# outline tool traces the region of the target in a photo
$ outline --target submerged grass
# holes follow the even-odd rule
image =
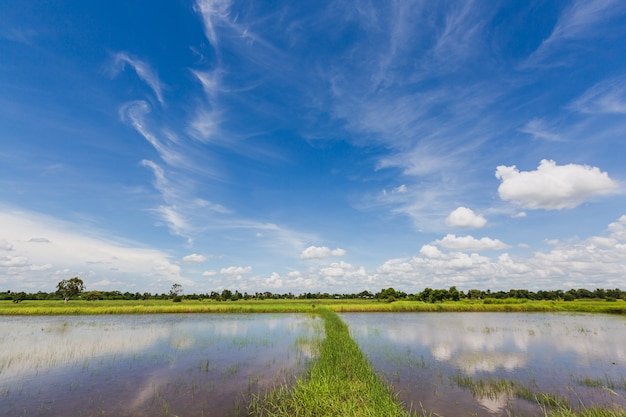
[[[475,380],[470,376],[458,374],[452,378],[460,388],[468,389],[475,397],[496,399],[501,395],[512,395],[538,405],[542,411],[542,416],[547,417],[626,417],[626,410],[619,408],[595,407],[580,408],[578,409],[573,408],[566,398],[552,393],[538,392],[526,386],[521,385],[514,381],[503,379],[485,379]],[[590,386],[597,387],[598,382],[594,380],[584,381]]]
[[[298,379],[291,389],[284,385],[269,391],[263,395],[253,397],[248,409],[248,416],[265,417],[303,417],[324,416],[351,417],[410,416],[388,386],[376,375],[369,363],[349,334],[348,328],[334,312],[322,307],[317,313],[325,320],[325,338],[320,343],[318,359],[312,363],[306,375]]]
[[[562,408],[548,412],[545,415],[548,417],[626,417],[626,410],[615,410],[604,408],[592,407],[579,411],[575,411],[568,408]]]
[[[324,307],[337,312],[577,312],[626,314],[626,302],[609,303],[600,301],[529,301],[521,303],[517,300],[498,300],[494,302],[487,300],[465,300],[456,302],[428,303],[417,301],[399,301],[391,303],[374,300],[336,300],[332,299],[316,300],[268,300],[246,300],[219,302],[208,300],[185,300],[181,303],[174,303],[170,300],[105,300],[95,301],[73,300],[66,304],[59,300],[45,301],[34,301],[28,300],[17,304],[10,301],[0,301],[0,315],[81,315],[104,314],[148,314],[171,313],[285,313],[308,312],[318,307]]]

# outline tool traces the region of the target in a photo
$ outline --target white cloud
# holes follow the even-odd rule
[[[32,238],[28,240],[29,242],[34,243],[51,243],[51,241],[49,239],[41,237],[37,237],[39,238]]]
[[[90,283],[107,279],[113,282],[124,281],[126,285],[131,286],[137,283],[139,287],[148,291],[157,291],[169,287],[173,281],[185,284],[193,284],[193,282],[181,276],[179,266],[171,262],[169,257],[166,253],[115,237],[110,236],[85,226],[59,220],[55,218],[31,212],[13,210],[0,207],[0,239],[13,249],[6,256],[0,257],[0,283],[5,284],[19,282],[26,287],[51,291],[60,279],[78,275],[84,279],[88,288],[92,288]],[[42,244],[30,242],[32,235],[37,236],[45,236],[49,243]]]
[[[439,258],[443,256],[442,252],[435,246],[427,244],[428,245],[423,245],[419,253],[423,256],[427,258]]]
[[[217,271],[213,270],[207,270],[209,271],[204,271],[202,274],[202,276],[208,277],[209,276],[213,276],[217,275]]]
[[[480,215],[476,215],[471,209],[464,207],[459,207],[453,211],[452,211],[446,219],[446,225],[453,226],[463,228],[481,228],[488,222],[484,217]]]
[[[501,250],[510,247],[510,246],[497,239],[493,239],[485,237],[477,239],[470,235],[457,237],[453,234],[448,234],[443,239],[432,242],[434,244],[449,249],[461,251],[471,251],[494,250]]]
[[[320,247],[312,246],[307,247],[309,248],[304,249],[300,255],[300,259],[323,259],[327,258],[331,256],[345,256],[346,252],[344,249],[338,248],[332,250],[325,246]]]
[[[118,52],[113,56],[114,64],[112,70],[112,75],[115,76],[124,69],[126,65],[130,65],[142,81],[143,80],[150,87],[156,96],[159,102],[163,105],[164,101],[162,93],[163,85],[155,71],[146,63],[136,58],[131,56],[125,52]]]
[[[201,263],[207,260],[206,256],[193,253],[182,258],[182,262],[189,263]]]
[[[13,249],[13,245],[8,242],[4,240],[0,240],[0,250],[5,251],[12,251]]]
[[[401,185],[397,187],[392,190],[392,193],[406,193],[407,191],[407,186],[404,184]]]
[[[526,209],[541,209],[552,210],[573,208],[595,197],[614,193],[618,187],[617,183],[609,177],[606,172],[601,172],[599,168],[583,165],[571,164],[559,166],[552,160],[542,160],[536,171],[519,171],[516,166],[497,166],[495,176],[502,181],[498,190],[501,199],[512,202]]]
[[[229,266],[231,267],[223,268],[220,270],[220,274],[227,275],[239,275],[248,274],[252,273],[252,267],[250,266],[243,267],[239,266]]]

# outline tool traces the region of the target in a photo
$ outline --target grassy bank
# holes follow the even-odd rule
[[[351,417],[410,416],[396,399],[389,387],[382,382],[373,371],[369,363],[349,334],[347,327],[335,313],[322,307],[318,312],[325,321],[325,338],[320,344],[319,357],[311,366],[306,376],[298,380],[291,390],[286,387],[280,387],[260,396],[254,398],[249,407],[249,415],[260,417],[287,417],[291,416],[302,417],[324,416]]]
[[[33,301],[29,300],[18,303],[7,301],[0,301],[0,315],[78,315],[101,314],[149,314],[172,313],[255,313],[308,312],[322,306],[337,312],[580,312],[626,314],[626,302],[588,301],[532,301],[512,299],[504,300],[484,300],[432,303],[427,303],[416,301],[398,301],[390,303],[373,300],[261,300],[216,302],[211,300],[185,300],[180,303],[174,303],[170,300],[117,300],[95,301],[73,300],[66,304],[59,300],[45,301]]]

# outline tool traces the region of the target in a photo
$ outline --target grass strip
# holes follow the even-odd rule
[[[377,417],[410,416],[388,386],[376,374],[354,340],[350,337],[347,325],[331,310],[321,307],[317,312],[325,321],[325,338],[320,343],[319,358],[311,364],[307,373],[304,377],[297,379],[291,390],[284,386],[279,387],[261,396],[257,396],[253,398],[248,409],[248,416],[263,417],[311,417],[315,416],[340,417]]]
[[[0,315],[68,315],[190,313],[286,313],[309,312],[316,307],[324,307],[337,312],[489,312],[579,312],[609,314],[626,314],[626,302],[584,301],[529,301],[521,303],[516,300],[501,300],[497,303],[487,302],[487,300],[429,303],[417,301],[399,301],[391,303],[372,300],[269,300],[246,300],[219,302],[208,300],[185,300],[181,303],[174,303],[170,300],[99,300],[95,301],[73,300],[66,304],[59,300],[43,301],[26,300],[18,304],[8,301],[0,301]]]

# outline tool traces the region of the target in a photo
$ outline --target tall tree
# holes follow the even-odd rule
[[[61,295],[64,299],[64,303],[67,303],[71,297],[77,296],[86,289],[83,282],[79,277],[75,277],[68,280],[64,280],[60,281],[57,285],[57,293]]]

